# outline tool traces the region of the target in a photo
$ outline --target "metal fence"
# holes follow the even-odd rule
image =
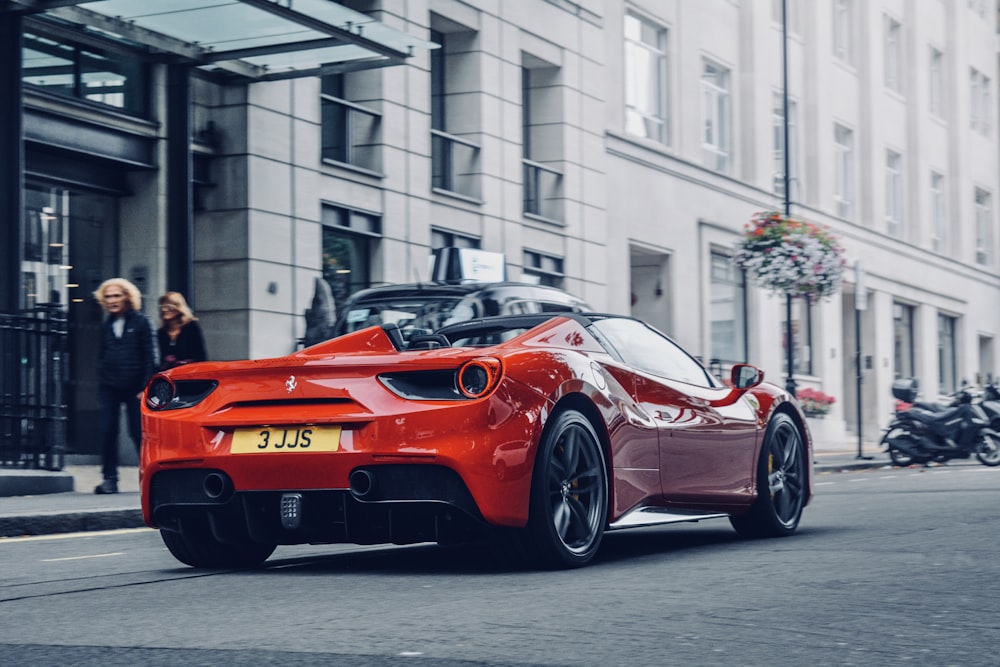
[[[16,313],[0,313],[0,467],[60,470],[64,464],[67,418],[66,390],[69,364],[67,314],[63,308],[56,306],[43,306]]]

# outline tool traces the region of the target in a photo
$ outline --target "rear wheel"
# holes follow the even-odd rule
[[[264,562],[275,550],[276,545],[251,542],[232,544],[220,542],[213,536],[206,520],[188,519],[182,523],[183,533],[160,529],[161,538],[173,556],[178,560],[190,566],[201,568],[249,568],[257,566]]]
[[[536,458],[533,474],[528,526],[525,535],[525,545],[542,565],[553,567],[579,567],[591,561],[601,544],[608,511],[607,476],[602,448],[594,428],[582,414],[573,410],[568,410],[555,417],[546,428]]]
[[[785,414],[779,413],[772,418],[765,437],[758,464],[757,479],[757,497],[748,513],[743,515],[731,517],[730,521],[738,533],[745,537],[774,537],[791,535],[797,528],[805,502],[807,480],[804,447],[801,435],[793,420]]]
[[[1000,465],[1000,437],[987,433],[981,434],[975,454],[978,460],[986,466],[995,466]]]
[[[890,427],[890,429],[883,438],[882,442],[887,446],[890,459],[893,464],[900,467],[907,467],[914,464],[922,464],[929,460],[924,457],[916,457],[894,445],[892,441],[899,439],[909,439],[912,437],[908,429],[900,426]]]

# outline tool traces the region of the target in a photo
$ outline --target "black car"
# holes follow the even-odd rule
[[[583,300],[556,288],[533,284],[509,282],[451,284],[442,282],[383,286],[362,290],[351,296],[347,302],[337,306],[337,318],[330,337],[352,332],[369,326],[396,323],[406,339],[416,334],[426,333],[447,325],[482,317],[549,312],[583,312],[591,309]]]

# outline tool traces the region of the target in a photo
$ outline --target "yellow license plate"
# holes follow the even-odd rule
[[[339,450],[341,426],[294,426],[292,427],[262,427],[238,429],[233,434],[231,453],[298,452],[333,452]]]

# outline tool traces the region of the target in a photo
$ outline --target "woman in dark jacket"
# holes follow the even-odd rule
[[[160,357],[159,369],[164,370],[188,363],[207,360],[207,355],[201,330],[197,319],[193,314],[183,295],[178,292],[168,292],[159,298],[159,308],[161,325],[157,332]]]

